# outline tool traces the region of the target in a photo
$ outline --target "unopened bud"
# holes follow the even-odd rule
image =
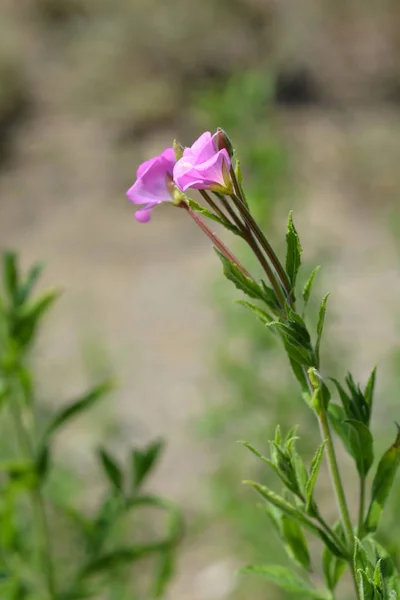
[[[184,147],[175,139],[174,139],[173,144],[173,149],[175,154],[175,158],[177,162],[183,155],[184,149]]]
[[[217,130],[216,143],[218,150],[220,150],[225,149],[228,153],[231,158],[233,157],[234,153],[234,151],[232,143],[229,137],[223,129],[219,128]]]

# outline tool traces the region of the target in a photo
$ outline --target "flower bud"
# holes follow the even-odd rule
[[[231,141],[229,137],[223,129],[219,128],[217,130],[216,141],[216,145],[218,150],[220,150],[225,149],[228,153],[228,155],[232,158],[234,154],[234,149]]]

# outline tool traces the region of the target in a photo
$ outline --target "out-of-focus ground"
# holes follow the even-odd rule
[[[192,99],[205,88],[220,85],[235,71],[256,68],[277,73],[274,118],[290,157],[292,196],[277,203],[276,224],[283,235],[286,209],[295,204],[297,221],[307,259],[328,264],[323,272],[322,287],[333,291],[329,329],[332,338],[341,341],[359,378],[364,378],[375,362],[383,363],[398,343],[399,256],[400,126],[400,9],[393,0],[369,6],[359,2],[237,0],[228,2],[73,0],[2,0],[0,12],[0,248],[17,248],[25,265],[38,258],[46,261],[45,284],[59,284],[66,290],[49,320],[36,358],[43,398],[56,403],[77,392],[98,373],[114,372],[122,386],[94,423],[87,419],[74,426],[60,441],[60,455],[67,456],[97,489],[89,450],[103,434],[110,436],[119,450],[160,435],[168,440],[167,450],[152,484],[157,491],[181,503],[188,517],[207,506],[204,478],[212,473],[218,458],[193,435],[193,421],[203,412],[203,395],[210,391],[210,355],[217,325],[209,289],[220,270],[208,242],[178,210],[163,206],[147,226],[137,224],[124,192],[134,180],[136,165],[170,144],[175,136],[188,144],[203,128]],[[229,552],[229,533],[221,526],[197,535],[197,543],[182,550],[178,573],[170,593],[173,598],[216,600],[229,596],[236,562]],[[386,423],[389,406],[378,408],[378,419]]]

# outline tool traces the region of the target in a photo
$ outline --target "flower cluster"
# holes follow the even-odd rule
[[[149,221],[152,209],[157,205],[165,201],[174,202],[181,201],[184,193],[190,188],[200,190],[209,190],[219,193],[230,193],[232,186],[230,175],[231,163],[230,154],[227,149],[227,144],[221,143],[221,132],[217,131],[213,136],[210,132],[203,133],[190,148],[185,148],[181,156],[177,161],[172,147],[166,149],[160,155],[141,164],[137,171],[137,178],[134,184],[127,192],[127,196],[134,204],[143,205],[136,213],[136,218],[140,223]],[[176,188],[183,194],[176,194]]]

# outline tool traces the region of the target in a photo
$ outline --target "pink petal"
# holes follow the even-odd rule
[[[138,222],[145,223],[149,221],[151,216],[151,212],[154,205],[150,208],[143,208],[136,211],[135,216],[135,217]]]

